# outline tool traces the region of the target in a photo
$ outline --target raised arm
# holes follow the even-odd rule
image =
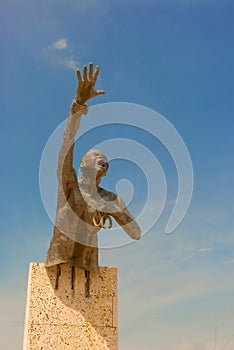
[[[70,111],[67,120],[64,132],[63,141],[60,149],[58,163],[57,173],[59,184],[72,183],[76,180],[76,175],[75,170],[73,167],[73,156],[74,148],[75,136],[79,128],[82,115],[87,113],[88,109],[86,103],[90,99],[101,94],[104,94],[104,91],[94,89],[96,81],[98,77],[99,71],[99,66],[97,66],[93,74],[93,63],[90,63],[88,73],[86,65],[84,66],[82,78],[80,71],[77,69],[78,86],[76,91],[76,95],[70,107]]]

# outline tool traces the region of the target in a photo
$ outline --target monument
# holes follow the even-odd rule
[[[99,267],[98,260],[98,232],[101,228],[109,230],[112,226],[112,217],[132,239],[140,239],[141,231],[133,216],[128,210],[122,198],[118,195],[100,187],[101,178],[107,174],[109,165],[106,157],[101,151],[94,149],[87,152],[80,161],[81,178],[79,180],[73,165],[73,156],[76,134],[79,128],[82,116],[88,113],[87,101],[92,98],[105,93],[101,90],[95,90],[95,85],[99,72],[98,66],[93,73],[93,63],[89,63],[89,69],[84,65],[83,75],[77,70],[78,85],[75,98],[72,102],[65,127],[63,141],[59,152],[57,173],[58,183],[58,192],[57,209],[53,235],[47,255],[45,264],[39,263],[31,263],[29,271],[24,340],[23,350],[66,350],[95,349],[118,350],[118,314],[117,295],[118,291],[117,276],[117,267]]]

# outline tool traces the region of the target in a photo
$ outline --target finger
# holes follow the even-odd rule
[[[95,227],[99,227],[99,223],[98,225],[94,216],[93,219],[93,223]]]
[[[93,82],[95,85],[99,72],[100,68],[101,67],[97,66],[94,73],[93,78]]]
[[[105,91],[101,90],[96,90],[96,94],[98,95],[103,94],[105,94]]]
[[[87,81],[87,67],[85,64],[83,71],[83,77],[84,81]]]
[[[77,70],[76,73],[77,73],[77,77],[80,84],[82,82],[82,78],[81,75],[80,70]]]
[[[109,214],[107,217],[108,221],[109,219],[109,224],[107,228],[109,229],[112,228],[113,222],[112,224],[112,219]]]
[[[104,218],[102,215],[100,222],[100,226],[104,229],[106,229],[105,222],[104,223]]]
[[[93,75],[93,63],[90,63],[89,66],[89,79],[91,82]]]
[[[95,97],[102,94],[105,94],[105,91],[101,90],[95,90],[92,95],[92,97]]]

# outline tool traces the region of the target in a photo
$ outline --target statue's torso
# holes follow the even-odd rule
[[[55,265],[63,263],[68,263],[73,266],[83,268],[90,271],[94,271],[98,272],[98,240],[97,233],[101,228],[94,225],[93,217],[100,211],[97,209],[100,204],[100,200],[104,199],[104,202],[110,202],[116,199],[116,195],[100,187],[97,188],[97,193],[92,196],[90,194],[82,184],[81,180],[73,181],[73,183],[65,186],[63,188],[59,187],[57,208],[56,223],[54,229],[54,234],[47,254],[46,263],[47,266]],[[104,212],[109,209],[105,206],[104,210],[101,214],[108,215]]]

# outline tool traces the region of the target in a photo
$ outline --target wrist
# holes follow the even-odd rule
[[[79,103],[76,98],[74,98],[71,105],[71,109],[70,107],[72,113],[76,113],[81,111],[82,109],[83,111],[87,110],[88,107],[87,106],[84,102],[84,104]]]
[[[86,101],[87,100],[83,97],[85,96],[83,96],[79,93],[77,93],[75,99],[76,102],[80,105],[85,105]]]
[[[73,99],[74,104],[80,107],[81,107],[81,109],[87,108],[87,105],[76,98]]]

